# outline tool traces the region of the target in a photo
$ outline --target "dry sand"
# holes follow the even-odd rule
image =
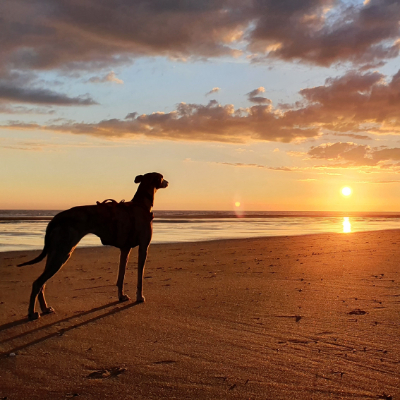
[[[220,241],[183,244],[152,245],[145,272],[144,291],[147,300],[145,304],[117,303],[116,282],[118,250],[106,247],[77,250],[64,268],[49,281],[46,292],[48,302],[57,312],[29,323],[25,317],[32,281],[42,272],[44,263],[18,268],[14,264],[35,257],[39,252],[0,253],[0,399],[63,399],[67,398],[98,399],[108,398],[127,399],[308,399],[400,399],[400,231],[388,231]],[[136,249],[132,254],[126,278],[126,292],[134,298],[136,283]]]

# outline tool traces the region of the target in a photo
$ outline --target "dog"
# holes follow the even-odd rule
[[[45,271],[33,282],[28,311],[28,319],[33,320],[38,319],[40,315],[34,311],[37,297],[43,315],[53,313],[54,309],[47,305],[44,294],[45,284],[69,259],[80,240],[89,233],[95,234],[100,238],[103,245],[111,245],[120,249],[119,269],[117,282],[118,292],[118,299],[122,302],[130,300],[129,296],[124,294],[123,285],[126,267],[131,249],[139,245],[138,258],[138,273],[136,302],[140,303],[145,301],[143,294],[143,281],[144,269],[148,251],[152,236],[152,224],[153,214],[151,210],[153,206],[155,193],[159,189],[168,187],[168,183],[161,174],[155,172],[136,176],[135,181],[139,186],[136,193],[131,201],[118,203],[113,200],[106,200],[96,205],[79,206],[60,212],[50,221],[46,229],[44,248],[39,256],[32,260],[18,265],[19,266],[36,264],[47,256]]]

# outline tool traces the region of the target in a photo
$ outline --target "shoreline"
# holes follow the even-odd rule
[[[323,232],[309,233],[288,235],[262,236],[245,237],[225,238],[221,238],[205,240],[193,241],[160,242],[155,243],[151,242],[149,248],[156,246],[173,245],[179,245],[177,244],[188,245],[205,244],[214,242],[218,242],[250,240],[262,240],[274,238],[283,238],[302,237],[324,235],[352,235],[357,234],[377,232],[398,231],[400,232],[400,228],[389,228],[387,229],[371,230],[367,230],[352,232]],[[26,252],[28,253],[42,251],[44,245],[41,247],[36,249],[18,250],[14,250],[0,251],[0,255],[6,253],[17,253]],[[106,248],[115,248],[112,246],[102,245],[101,243],[98,245],[79,246],[79,242],[75,250],[82,249],[97,249],[105,247]]]
[[[243,213],[232,211],[220,211],[200,212],[193,211],[183,212],[187,215],[181,215],[182,211],[177,211],[174,216],[166,215],[157,216],[157,213],[174,213],[175,211],[154,211],[155,217],[154,222],[168,222],[184,220],[212,220],[219,219],[223,220],[228,219],[264,219],[287,218],[341,218],[345,217],[354,218],[375,218],[400,219],[400,212],[297,212],[293,211],[283,212],[258,212],[258,211]],[[54,216],[0,216],[0,222],[17,221],[50,221]],[[56,212],[58,213],[62,211],[62,210]]]
[[[14,265],[31,258],[30,251],[0,253],[0,391],[0,397],[39,399],[79,397],[86,399],[110,398],[143,399],[177,398],[216,399],[319,399],[389,398],[400,397],[400,345],[398,338],[400,331],[400,272],[398,266],[400,255],[400,229],[342,234],[332,233],[151,245],[145,272],[144,286],[145,304],[118,303],[116,284],[119,250],[111,247],[78,248],[67,263],[46,285],[46,300],[57,312],[31,322],[26,320],[27,305],[32,283],[43,271],[44,262],[19,268]],[[137,249],[132,251],[124,285],[126,294],[135,297]]]

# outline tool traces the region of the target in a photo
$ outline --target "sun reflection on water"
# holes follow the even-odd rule
[[[343,233],[351,233],[351,224],[349,218],[350,217],[344,217],[343,220],[343,224],[342,222],[343,228]]]

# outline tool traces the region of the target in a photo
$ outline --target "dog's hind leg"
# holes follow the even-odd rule
[[[45,283],[49,279],[60,269],[62,265],[57,268],[47,269],[40,275],[38,279],[33,282],[28,311],[28,317],[31,321],[39,318],[39,313],[35,311],[35,307],[36,299],[40,292],[39,300],[41,308],[43,304],[47,309],[47,304],[46,304],[43,291],[43,287]]]
[[[144,269],[147,256],[148,249],[148,245],[139,245],[138,258],[138,271],[137,292],[137,297],[136,302],[140,303],[145,301],[145,297],[143,295],[143,283]]]
[[[124,279],[126,267],[131,249],[130,248],[128,249],[121,249],[120,256],[119,270],[117,283],[118,291],[118,297],[120,302],[122,302],[130,300],[129,296],[128,296],[123,293],[123,289]]]
[[[36,298],[38,297],[39,302],[42,312],[46,314],[54,312],[53,308],[47,306],[45,299],[44,292],[44,287],[46,282],[60,270],[62,266],[66,263],[73,251],[75,247],[74,245],[69,251],[64,248],[64,251],[58,247],[56,251],[49,251],[48,255],[45,269],[43,273],[33,282],[28,311],[28,317],[31,321],[39,318],[39,313],[35,312],[35,308]]]

